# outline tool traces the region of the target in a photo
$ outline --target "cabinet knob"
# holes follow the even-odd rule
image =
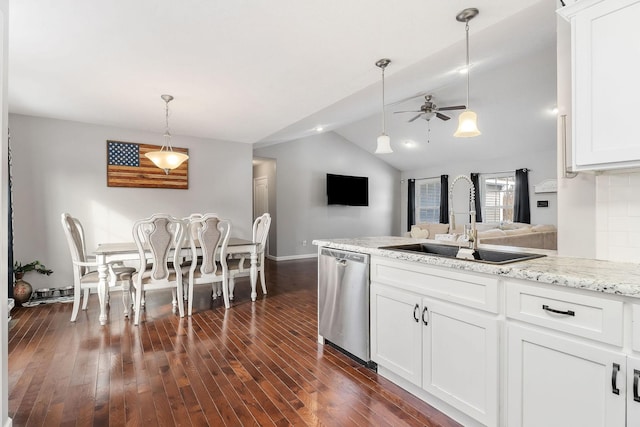
[[[419,323],[419,317],[418,319],[419,311],[419,304],[416,304],[414,308],[413,314],[414,320],[417,322],[415,323]]]
[[[428,324],[428,317],[426,318],[425,319],[425,315],[428,315],[428,307],[425,306],[422,312],[422,320],[425,326],[429,325]]]
[[[633,397],[634,401],[639,402],[640,402],[640,396],[638,392],[638,387],[640,376],[640,371],[635,369],[634,370],[633,391]]]

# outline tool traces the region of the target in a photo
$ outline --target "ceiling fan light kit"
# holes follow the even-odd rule
[[[478,15],[479,10],[475,8],[467,8],[460,12],[456,17],[457,21],[465,23],[466,41],[466,46],[467,94],[466,111],[460,114],[458,128],[454,134],[454,137],[474,137],[481,134],[477,126],[477,114],[469,109],[470,64],[469,57],[469,21]]]
[[[382,131],[381,135],[377,139],[377,147],[374,154],[386,154],[393,153],[390,143],[390,137],[386,134],[385,105],[384,75],[385,68],[388,66],[391,61],[386,58],[384,58],[377,61],[375,65],[381,69],[382,73]]]
[[[169,110],[168,103],[175,98],[170,95],[161,95],[161,97],[165,102],[165,124],[164,141],[160,150],[148,152],[144,155],[155,164],[159,168],[164,170],[165,174],[169,174],[170,171],[178,167],[190,157],[184,153],[174,152],[171,143],[171,135],[168,120]]]

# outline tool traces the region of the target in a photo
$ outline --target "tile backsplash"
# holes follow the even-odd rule
[[[612,173],[601,174],[596,177],[596,259],[640,263],[640,172]]]

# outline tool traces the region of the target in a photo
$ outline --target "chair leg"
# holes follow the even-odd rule
[[[230,307],[229,288],[227,282],[228,284],[228,279],[226,274],[223,274],[223,278],[221,283],[219,283],[219,286],[222,287],[222,291],[224,302],[225,308],[227,309],[231,308]]]
[[[128,318],[129,317],[131,304],[130,297],[130,291],[131,283],[132,282],[128,281],[124,283],[122,289],[122,293],[124,312],[124,316]]]
[[[85,288],[83,297],[82,310],[87,310],[89,296],[90,290],[87,288]]]
[[[192,314],[193,299],[194,287],[193,283],[190,282],[188,285],[188,298],[187,296],[188,304],[188,315],[191,316]]]
[[[176,287],[177,297],[176,297],[178,308],[179,315],[182,319],[184,316],[184,302],[183,293],[184,287],[180,284]]]
[[[81,289],[76,289],[74,293],[74,297],[73,308],[71,318],[71,322],[75,322],[79,311],[80,305],[81,293]]]
[[[139,323],[140,318],[140,314],[142,307],[142,299],[143,291],[140,289],[136,289],[135,294],[134,321],[134,325],[138,325]]]
[[[258,275],[259,273],[262,289],[264,295],[268,294],[267,293],[266,284],[264,273],[264,270],[262,266],[258,269]]]
[[[230,274],[228,280],[228,289],[229,299],[232,300],[234,299],[234,293],[235,283],[235,279],[233,274]]]

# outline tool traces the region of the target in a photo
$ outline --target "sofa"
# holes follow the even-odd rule
[[[557,250],[557,229],[554,225],[546,224],[535,225],[522,223],[502,222],[504,223],[476,223],[479,244],[487,244],[531,248],[551,250]],[[449,230],[449,224],[427,223],[421,223],[412,226],[411,230],[408,234],[412,237],[451,241],[458,241],[462,238],[463,230],[463,225],[458,225],[454,231]]]

